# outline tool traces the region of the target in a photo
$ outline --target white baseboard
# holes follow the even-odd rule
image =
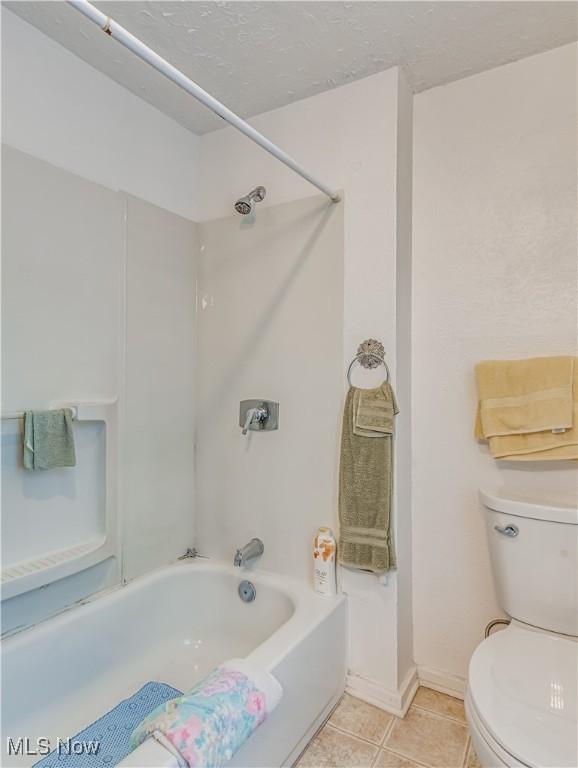
[[[346,680],[346,692],[368,703],[378,707],[398,717],[404,717],[411,703],[419,685],[417,670],[414,666],[408,674],[398,690],[391,690],[379,683],[355,674],[349,673]]]
[[[452,674],[438,669],[418,666],[417,673],[419,684],[437,691],[462,699],[465,697],[466,685],[466,680],[464,677]]]

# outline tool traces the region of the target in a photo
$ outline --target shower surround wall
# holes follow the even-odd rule
[[[131,407],[123,415],[123,500],[120,511],[126,545],[125,576],[129,579],[177,556],[191,543],[193,510],[192,478],[194,327],[194,248],[198,155],[198,138],[2,7],[2,138],[11,161],[3,168],[6,183],[2,205],[18,207],[5,221],[25,232],[29,248],[19,234],[3,252],[4,278],[12,268],[18,281],[11,287],[4,281],[8,296],[3,306],[5,330],[16,342],[15,354],[24,354],[25,367],[15,358],[5,361],[4,410],[44,405],[52,398],[100,399],[118,394],[122,411],[125,386]],[[118,558],[3,603],[5,627],[33,622],[120,581]],[[28,345],[16,327],[27,320],[21,311],[35,295],[33,316],[43,318],[38,330],[31,329]],[[61,355],[59,366],[32,352],[41,332]],[[31,221],[47,222],[34,244],[29,242]],[[53,308],[60,301],[64,310],[58,319]],[[34,291],[54,284],[54,290]]]
[[[495,599],[482,512],[477,497],[478,487],[506,487],[524,492],[575,493],[577,483],[576,462],[495,462],[473,436],[475,401],[473,365],[481,359],[577,354],[576,136],[577,45],[569,45],[417,95],[415,101],[414,252],[414,613],[415,657],[425,681],[462,693],[470,654],[482,638],[486,623],[500,613]]]
[[[9,411],[48,407],[53,402],[72,400],[112,400],[118,395],[121,385],[123,273],[123,210],[120,195],[4,145],[2,151],[2,410]],[[43,542],[49,551],[71,546],[103,533],[104,473],[97,468],[104,463],[104,448],[93,440],[86,444],[87,426],[78,426],[78,469],[30,473],[22,469],[21,423],[2,421],[3,497],[2,501],[3,563],[41,558]],[[119,558],[110,558],[85,571],[42,588],[16,596],[2,603],[2,629],[32,623],[91,593],[118,582],[120,575]],[[58,536],[52,510],[57,508],[63,497],[72,524]],[[95,489],[98,500],[84,497],[88,481]],[[67,526],[63,508],[58,513],[61,527]],[[85,518],[74,533],[74,516]],[[18,555],[10,545],[10,541],[19,540]],[[44,537],[41,532],[44,526],[51,528]]]
[[[7,146],[3,148],[2,245],[3,409],[8,411],[49,407],[52,402],[97,402],[115,400],[120,425],[121,459],[115,468],[121,488],[117,529],[121,543],[114,556],[84,571],[2,602],[4,630],[33,623],[89,595],[175,559],[192,543],[193,507],[193,472],[195,224],[144,201],[102,187]],[[21,468],[21,442],[18,422],[3,421],[3,466],[11,492],[2,510],[3,525],[10,526],[11,537],[18,536],[22,560],[49,554],[38,548],[39,531],[56,519],[51,513],[63,497],[81,537],[74,540],[74,530],[63,531],[64,546],[77,545],[96,532],[88,523],[104,505],[103,442],[87,444],[87,426],[77,424],[78,450],[76,469],[29,474]],[[57,532],[51,527],[48,550],[63,548]],[[87,484],[98,478],[93,497],[85,501]],[[4,553],[10,563],[14,551]]]
[[[258,328],[259,313],[275,307],[276,285],[268,280],[268,269],[279,270],[274,242],[267,259],[252,254],[242,218],[231,219],[233,201],[259,183],[267,188],[267,199],[257,207],[256,228],[270,207],[311,196],[312,187],[229,127],[200,137],[200,154],[203,195],[199,202],[199,220],[224,219],[201,227],[216,233],[222,224],[237,230],[229,243],[226,264],[215,264],[215,279],[235,293],[228,313],[216,305],[214,311],[222,314],[220,335],[210,336],[210,309],[199,309],[202,388],[215,396],[224,386],[228,414],[214,416],[209,408],[201,411],[197,443],[197,531],[203,551],[228,557],[252,535],[262,536],[265,543],[264,567],[300,578],[310,578],[311,565],[308,557],[315,528],[323,523],[335,526],[339,427],[346,386],[345,371],[361,340],[373,336],[383,341],[402,411],[396,468],[395,521],[399,568],[383,585],[372,575],[342,571],[342,584],[350,599],[350,687],[366,698],[399,712],[416,682],[411,653],[411,528],[409,486],[410,284],[411,98],[400,72],[394,69],[252,118],[251,124],[330,184],[346,191],[338,212],[344,219],[344,251],[323,262],[327,287],[319,274],[306,302],[284,296],[282,336],[264,323]],[[243,397],[275,397],[282,392],[280,432],[252,435],[250,444],[242,439],[237,422],[236,402]],[[227,332],[253,339],[246,349],[248,362],[237,356],[229,361],[215,341],[222,339],[230,353]],[[302,235],[287,229],[281,257],[288,242],[298,242]],[[344,274],[344,292],[337,291],[342,257]],[[211,418],[224,425],[211,437]],[[316,407],[324,430],[315,430]],[[343,305],[342,328],[335,305]],[[313,361],[312,365],[296,366],[299,358]],[[234,269],[236,284],[225,272]],[[361,384],[371,380],[356,372]],[[211,302],[209,291],[198,300]],[[316,349],[308,348],[309,339],[315,339]],[[225,292],[217,301],[231,301]]]
[[[195,543],[201,552],[231,563],[234,551],[255,536],[264,540],[265,550],[258,567],[303,579],[309,577],[313,535],[318,524],[333,525],[336,506],[337,472],[336,448],[340,425],[343,306],[343,206],[335,206],[322,195],[309,199],[258,209],[255,218],[233,215],[199,225],[198,300],[197,438],[196,445],[197,506],[204,511],[195,520]],[[239,401],[252,398],[269,399],[280,403],[280,429],[242,436],[239,424]]]

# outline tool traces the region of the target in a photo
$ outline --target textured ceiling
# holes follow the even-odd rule
[[[577,6],[574,2],[466,2],[292,2],[231,2],[111,0],[96,5],[241,116],[248,117],[400,64],[416,92],[576,40]],[[8,2],[4,5],[104,73],[197,134],[222,126],[222,121],[106,35],[62,0],[55,2]]]

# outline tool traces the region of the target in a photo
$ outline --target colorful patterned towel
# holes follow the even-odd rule
[[[219,768],[234,754],[258,726],[262,724],[281,699],[282,689],[277,680],[269,673],[256,668],[244,659],[234,659],[219,666],[184,695],[158,706],[137,727],[130,736],[133,749],[152,736],[176,756],[180,768]]]

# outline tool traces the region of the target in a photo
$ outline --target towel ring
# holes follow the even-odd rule
[[[347,379],[350,386],[353,386],[351,380],[351,372],[356,363],[367,369],[372,369],[376,368],[380,365],[384,365],[386,372],[386,381],[390,380],[390,372],[385,359],[385,351],[383,345],[378,341],[374,339],[367,339],[359,345],[356,355],[351,362],[347,371]]]

